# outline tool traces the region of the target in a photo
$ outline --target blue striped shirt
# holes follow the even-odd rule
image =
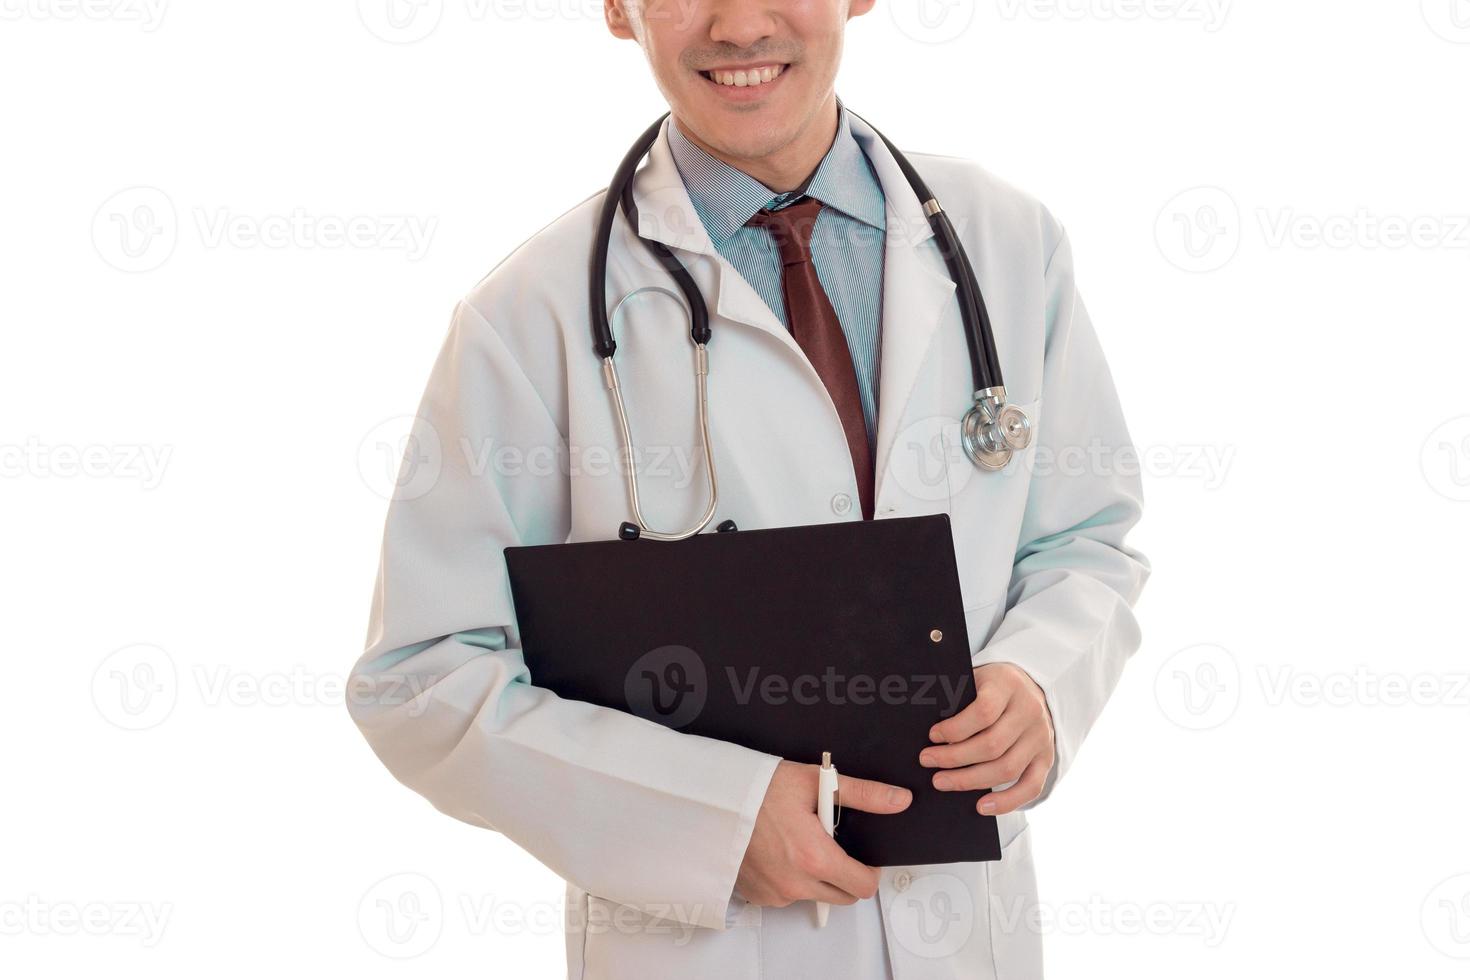
[[[789,331],[782,289],[782,268],[779,251],[769,230],[744,225],[762,207],[777,209],[806,194],[825,204],[814,226],[811,249],[817,275],[841,323],[854,362],[870,449],[875,447],[885,219],[885,204],[881,183],[850,129],[849,113],[838,99],[839,118],[835,139],[819,165],[802,186],[780,195],[752,177],[707,153],[689,140],[672,120],[669,127],[671,151],[694,207],[717,251],[745,278]]]

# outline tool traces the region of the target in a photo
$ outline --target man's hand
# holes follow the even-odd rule
[[[1055,758],[1054,733],[1051,716],[1041,689],[1024,670],[1011,663],[992,663],[974,669],[977,699],[958,713],[932,727],[930,740],[940,744],[925,748],[919,756],[922,766],[944,770],[933,774],[933,784],[940,790],[983,790],[1015,781],[1009,788],[981,796],[976,808],[985,815],[1008,813],[1039,797]]]
[[[818,766],[781,761],[772,776],[737,878],[736,889],[745,900],[758,906],[784,907],[798,900],[816,900],[847,906],[877,893],[879,871],[849,857],[823,829],[816,814]],[[913,795],[907,789],[839,774],[838,798],[842,807],[875,814],[893,814],[908,808]]]

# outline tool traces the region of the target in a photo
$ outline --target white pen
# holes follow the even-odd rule
[[[817,813],[824,831],[831,837],[835,832],[835,808],[838,786],[838,772],[831,764],[831,752],[823,752],[818,785]],[[816,905],[818,927],[826,927],[829,913],[829,903],[818,901]]]

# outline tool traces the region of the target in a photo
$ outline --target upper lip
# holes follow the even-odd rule
[[[725,65],[709,67],[700,70],[705,72],[722,71],[747,71],[751,69],[785,67],[788,63],[768,61],[763,61],[741,65]]]

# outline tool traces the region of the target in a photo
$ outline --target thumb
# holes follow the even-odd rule
[[[838,787],[838,797],[841,807],[876,814],[890,814],[900,812],[907,808],[912,800],[912,793],[905,788],[875,781],[852,777],[839,774]]]

